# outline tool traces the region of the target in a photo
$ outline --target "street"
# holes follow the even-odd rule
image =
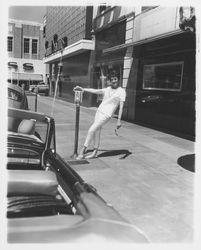
[[[126,219],[142,230],[153,243],[178,242],[193,242],[193,203],[194,181],[194,172],[184,168],[178,164],[178,159],[183,156],[194,154],[194,142],[170,135],[151,129],[128,122],[122,121],[122,127],[116,136],[114,129],[116,122],[115,117],[102,129],[100,149],[98,153],[98,158],[88,160],[88,163],[82,164],[72,164],[72,168],[76,170],[85,181],[93,185],[101,196],[109,203]],[[69,161],[74,149],[75,109],[75,105],[62,100],[56,99],[52,110],[53,97],[38,96],[38,111],[54,116],[56,125],[56,140],[58,153],[67,161]],[[83,145],[88,128],[92,122],[96,108],[91,108],[81,107],[80,114],[79,149]],[[34,111],[34,98],[29,96],[29,106]]]

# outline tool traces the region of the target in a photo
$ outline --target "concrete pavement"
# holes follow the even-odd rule
[[[192,154],[194,154],[194,142],[183,139],[141,126],[123,121],[117,137],[114,131],[116,120],[114,117],[102,130],[100,150],[96,159],[88,160],[88,164],[83,164],[71,165],[80,174],[83,179],[94,186],[105,200],[116,208],[122,216],[143,230],[148,237],[153,242],[175,242],[193,242],[193,225],[194,175],[192,171]],[[66,160],[68,161],[73,152],[74,138],[75,105],[61,100],[56,100],[53,114],[56,122],[57,152]],[[88,129],[93,119],[95,112],[95,108],[89,108],[81,107],[80,119],[79,148],[83,144]],[[52,98],[41,96],[38,101],[38,111],[50,114],[52,113]]]

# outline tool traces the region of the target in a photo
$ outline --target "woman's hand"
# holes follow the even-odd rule
[[[117,120],[116,129],[119,129],[122,125],[121,126],[121,121],[119,119]]]

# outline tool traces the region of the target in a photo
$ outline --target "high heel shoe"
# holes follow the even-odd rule
[[[85,155],[85,159],[88,159],[97,158],[97,155],[98,149],[94,149],[92,153],[86,156]]]

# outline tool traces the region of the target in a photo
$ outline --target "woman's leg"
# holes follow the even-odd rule
[[[100,124],[98,123],[94,122],[90,128],[89,128],[86,139],[85,140],[84,146],[81,150],[77,158],[78,159],[83,159],[85,154],[86,154],[87,150],[87,149],[89,146],[92,140],[94,139],[96,130],[98,125]]]
[[[78,159],[80,159],[84,158],[84,155],[92,140],[97,136],[97,144],[95,145],[99,146],[100,140],[100,130],[99,133],[96,135],[95,135],[98,130],[110,119],[101,113],[97,112],[95,118],[94,122],[89,129],[87,135],[84,145],[84,146],[80,152]]]
[[[93,140],[94,145],[93,152],[85,157],[86,159],[95,158],[97,156],[98,150],[100,143],[100,136],[102,127],[101,127],[94,133]]]
[[[97,135],[96,135],[97,133],[100,129],[104,123],[102,122],[104,121],[99,120],[101,121],[95,121],[89,129],[87,135],[84,145],[84,147],[88,148],[91,143],[94,138],[96,142]],[[99,133],[98,134],[99,136]]]

